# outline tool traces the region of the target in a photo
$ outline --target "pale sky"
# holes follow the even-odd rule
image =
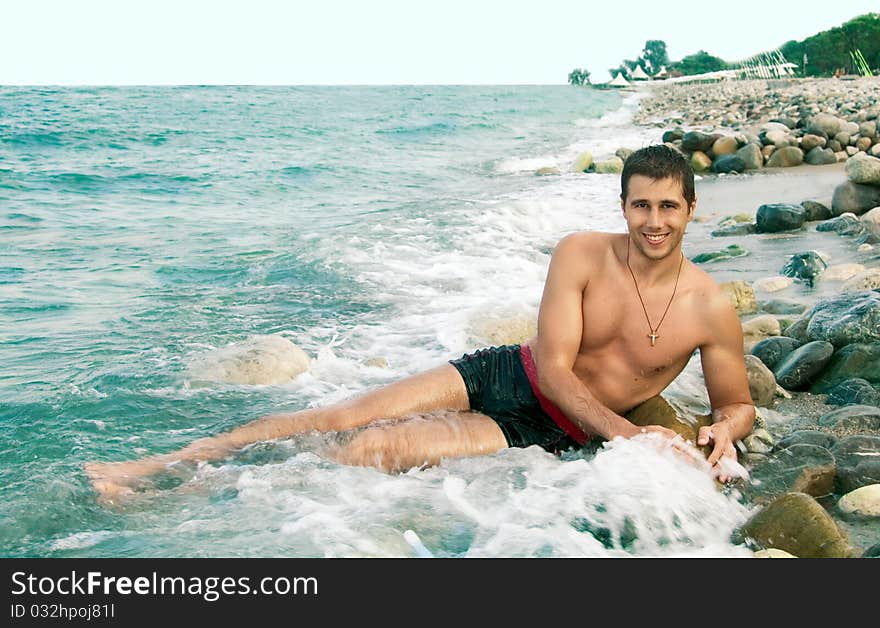
[[[594,83],[609,80],[608,68],[617,67],[624,58],[636,59],[648,39],[664,39],[672,61],[702,49],[732,62],[845,22],[855,16],[880,9],[878,0],[851,0],[823,3],[820,9],[803,0],[739,0],[716,7],[709,3],[652,0],[610,1],[568,0],[288,0],[0,0],[3,30],[0,36],[0,85],[257,84],[562,84],[575,66],[590,70]]]

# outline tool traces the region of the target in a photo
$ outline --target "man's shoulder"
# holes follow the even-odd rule
[[[698,309],[698,313],[702,314],[700,318],[707,324],[713,327],[730,321],[731,317],[738,319],[733,303],[728,295],[710,275],[691,263],[691,289],[692,301]]]
[[[564,236],[557,245],[557,250],[575,251],[576,250],[587,250],[591,252],[598,250],[606,250],[610,249],[615,238],[620,238],[619,234],[610,233],[595,231],[577,231]]]

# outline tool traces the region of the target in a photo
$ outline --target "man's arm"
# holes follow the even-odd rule
[[[586,432],[609,440],[617,436],[628,438],[642,432],[640,428],[600,403],[572,370],[580,347],[583,327],[582,298],[590,277],[595,271],[593,258],[600,254],[591,234],[578,233],[567,236],[560,241],[553,253],[539,311],[537,340],[534,350],[538,368],[538,384],[543,394],[560,408],[562,412]],[[650,431],[662,431],[658,426],[652,426]]]
[[[729,478],[721,469],[722,457],[737,459],[735,442],[745,437],[752,431],[755,418],[755,408],[751,398],[743,353],[742,327],[733,307],[724,294],[719,292],[711,300],[706,312],[706,319],[709,330],[709,341],[700,346],[702,368],[712,410],[713,426],[701,428],[698,435],[698,445],[712,444],[713,449],[708,458],[709,464],[717,465],[721,480],[725,481]]]

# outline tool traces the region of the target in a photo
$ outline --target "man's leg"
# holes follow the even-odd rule
[[[449,363],[366,393],[350,400],[322,408],[308,409],[293,413],[273,415],[256,420],[217,436],[200,439],[178,451],[133,461],[114,463],[88,463],[85,468],[95,487],[102,495],[109,498],[129,491],[144,478],[162,472],[170,465],[184,461],[204,461],[222,459],[234,451],[254,442],[282,438],[310,431],[342,431],[366,425],[377,420],[392,419],[439,410],[469,410],[469,401],[464,383],[456,368]]]
[[[395,423],[374,425],[360,431],[346,444],[331,452],[331,457],[344,464],[376,467],[389,472],[403,471],[414,467],[438,465],[442,458],[466,457],[494,453],[508,446],[505,436],[494,420],[480,413],[459,411],[406,419]]]

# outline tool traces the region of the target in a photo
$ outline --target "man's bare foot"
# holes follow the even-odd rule
[[[107,504],[115,504],[126,497],[134,494],[138,489],[142,489],[147,485],[146,478],[162,470],[165,466],[152,460],[104,463],[92,462],[86,463],[84,468],[99,497],[99,502]]]

